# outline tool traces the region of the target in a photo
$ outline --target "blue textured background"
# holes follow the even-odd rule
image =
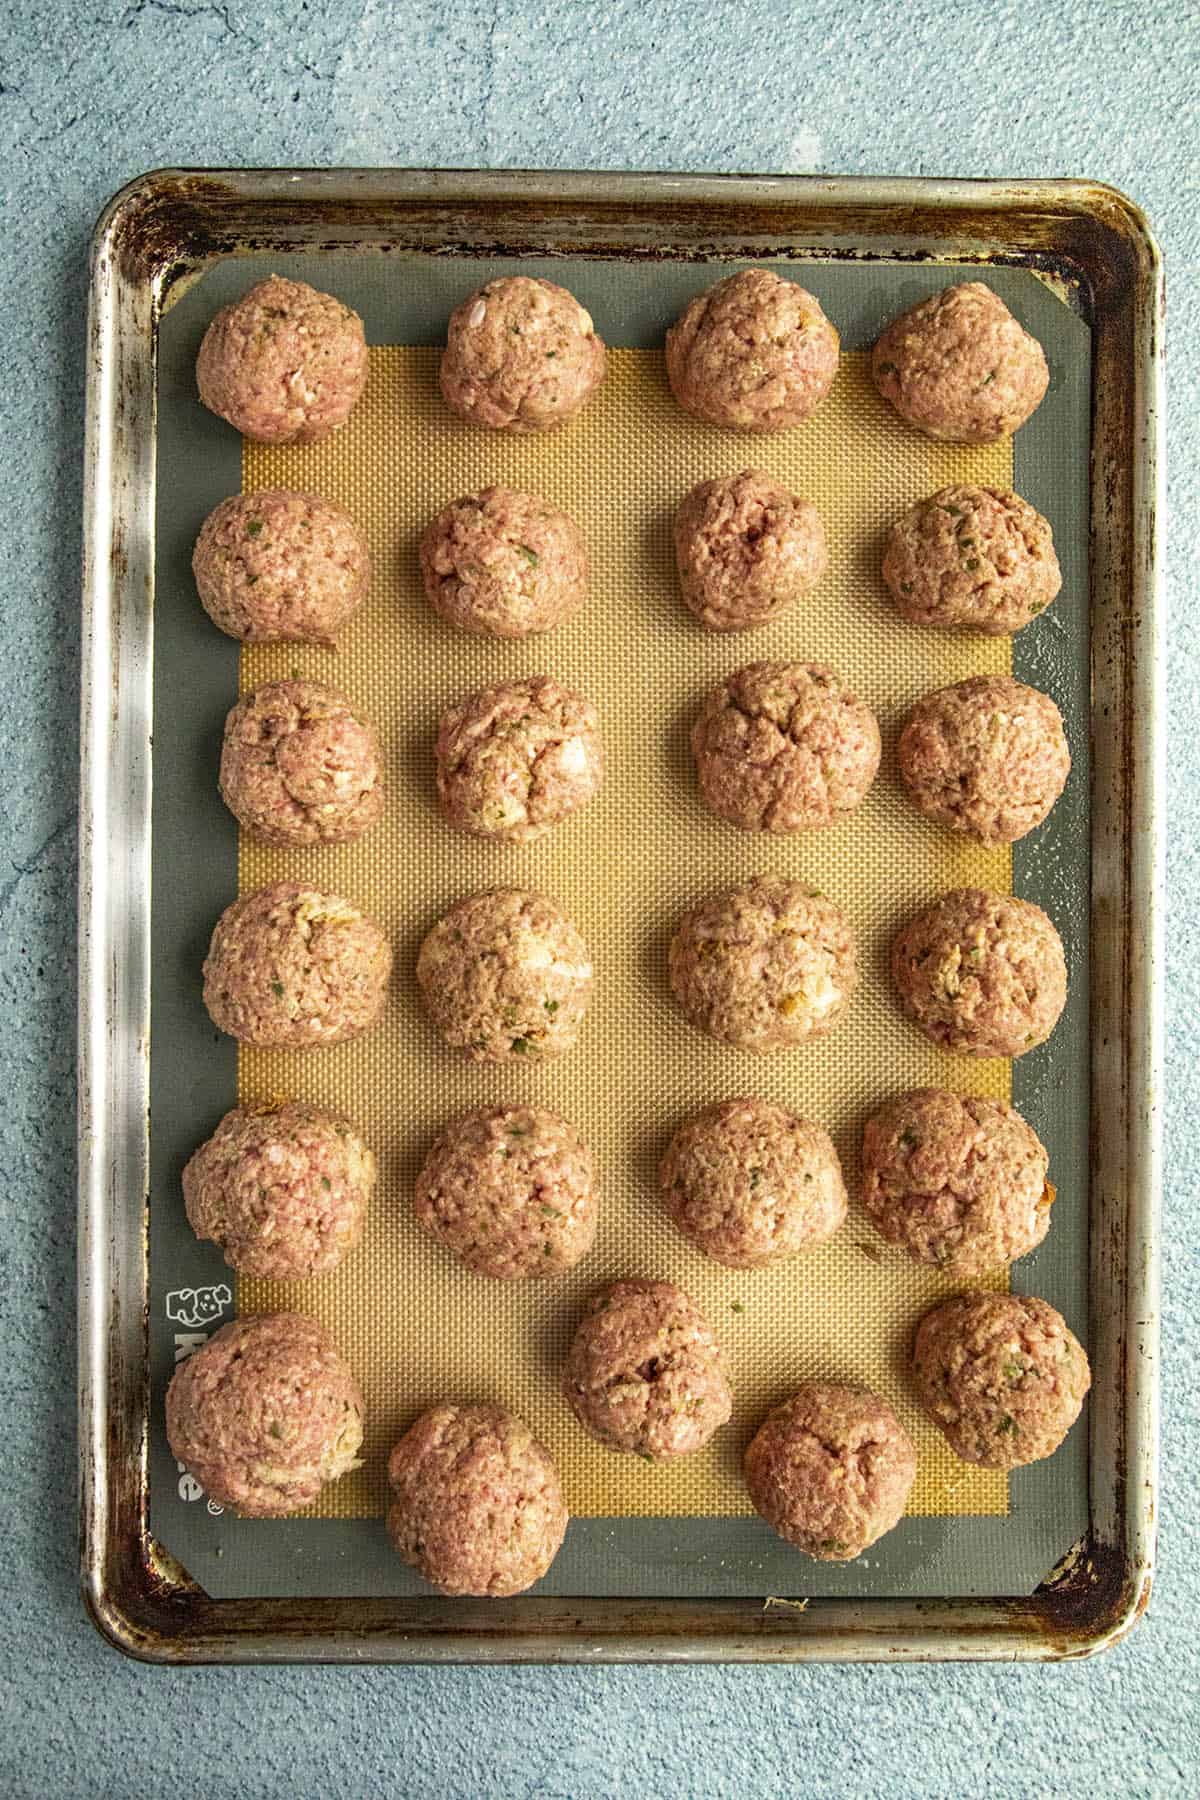
[[[1197,615],[1197,70],[1200,18],[1190,1],[866,5],[657,0],[388,6],[365,0],[258,6],[84,2],[5,7],[0,55],[0,313],[4,334],[0,487],[3,679],[0,868],[0,1076],[4,1080],[0,1428],[6,1450],[0,1531],[0,1789],[11,1795],[461,1795],[1058,1794],[1168,1795],[1200,1786],[1195,1505],[1200,1104],[1194,1043],[1200,989],[1190,937],[1200,900],[1200,709],[1193,647]],[[1059,1668],[467,1671],[373,1670],[154,1671],[123,1662],[91,1633],[75,1597],[73,979],[79,503],[86,242],[98,208],[129,176],[165,163],[465,165],[1095,177],[1117,184],[1146,207],[1167,254],[1170,297],[1171,580],[1170,941],[1165,1299],[1165,1469],[1161,1571],[1150,1615],[1126,1645],[1094,1663]]]

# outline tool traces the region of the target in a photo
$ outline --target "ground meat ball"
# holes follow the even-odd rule
[[[838,368],[839,336],[814,296],[795,282],[754,267],[725,278],[691,301],[666,337],[666,370],[675,399],[686,411],[711,424],[759,432],[775,432],[806,420],[828,393]]]
[[[443,812],[453,824],[476,835],[511,842],[523,842],[538,837],[582,807],[597,792],[603,773],[603,755],[595,708],[586,698],[543,675],[498,683],[466,697],[442,713],[436,745],[437,789]]]
[[[719,1041],[758,1052],[791,1047],[827,1033],[841,1018],[857,983],[856,944],[852,930],[842,910],[813,890],[783,877],[767,876],[711,896],[683,918],[671,942],[669,960],[672,992],[693,1024]]]
[[[1052,602],[1061,589],[1061,574],[1048,521],[1019,496],[1004,490],[958,485],[943,489],[910,509],[889,529],[882,568],[883,579],[900,613],[913,623],[999,636],[1017,633]]]
[[[523,1592],[543,1577],[560,1548],[569,1521],[557,1473],[547,1450],[518,1418],[497,1406],[443,1406],[426,1411],[392,1449],[387,1472],[393,1498],[387,1516],[387,1532],[398,1555],[444,1594],[501,1597]]]
[[[667,1460],[703,1447],[732,1414],[732,1400],[720,1348],[704,1316],[683,1291],[670,1282],[635,1279],[618,1281],[597,1294],[574,1336],[563,1377],[563,1392],[578,1421],[609,1449],[637,1454],[649,1461]]]
[[[976,676],[924,696],[909,712],[898,743],[898,769],[911,798],[926,816],[987,844],[1015,842],[1044,821],[1063,789],[1072,763],[1059,709],[1048,696],[1007,676]]]
[[[1054,1190],[1047,1182],[1048,1154],[1032,1129],[1012,1107],[995,1100],[924,1088],[897,1096],[867,1121],[863,1137],[863,1200],[867,1212],[882,1235],[919,1262],[933,1264],[955,1277],[977,1276],[1025,1255],[1043,1240],[1049,1227]]]
[[[735,475],[701,482],[686,495],[673,521],[676,559],[684,602],[705,628],[715,632],[744,631],[767,624],[819,582],[828,566],[824,527],[816,509],[760,471],[747,470]]]
[[[298,1312],[245,1316],[224,1326],[177,1368],[166,1394],[166,1428],[171,1451],[203,1487],[211,1500],[251,1517],[281,1516],[313,1503],[324,1484],[359,1466],[357,1454],[362,1440],[363,1401],[359,1386],[322,1324]]]
[[[349,842],[359,837],[379,818],[383,805],[381,758],[377,733],[342,694],[319,683],[291,680],[265,684],[242,698],[226,719],[218,785],[225,803],[248,831],[265,843],[288,847]]]
[[[841,1225],[847,1213],[847,1195],[836,1150],[826,1131],[783,1108],[755,1098],[741,1098],[707,1106],[678,1128],[660,1165],[659,1178],[666,1209],[682,1232],[704,1253],[730,1268],[758,1268],[826,1241]]]
[[[921,1403],[961,1459],[988,1467],[1008,1470],[1048,1457],[1059,1447],[1079,1414],[1091,1381],[1087,1356],[1059,1313],[1043,1299],[1008,1294],[980,1293],[955,1297],[927,1313],[918,1327],[913,1354],[913,1376]]]
[[[887,1401],[862,1385],[809,1382],[769,1414],[745,1452],[744,1474],[754,1507],[779,1535],[812,1558],[827,1561],[851,1561],[900,1522],[915,1476],[916,1450]]]
[[[273,275],[250,289],[239,301],[220,310],[207,329],[197,359],[197,381],[201,402],[249,438],[272,444],[317,442],[346,422],[365,385],[368,362],[362,319],[341,301],[304,283]]]
[[[511,638],[549,631],[573,617],[585,602],[588,577],[588,556],[583,536],[575,522],[535,495],[491,486],[478,494],[456,500],[433,519],[421,539],[420,557],[425,593],[440,616],[469,632]]]
[[[711,690],[691,731],[692,750],[704,799],[715,814],[744,829],[787,833],[831,825],[859,806],[876,774],[881,754],[878,723],[869,709],[825,665],[762,661],[739,669]]]
[[[374,1024],[384,1005],[392,955],[382,928],[348,901],[293,882],[280,881],[252,891],[227,908],[216,925],[203,970],[205,1004],[218,1027],[243,1042],[264,1048],[296,1048],[336,1043],[356,1036]]]
[[[182,1174],[187,1217],[198,1238],[216,1241],[229,1265],[243,1275],[273,1280],[291,1280],[324,1273],[336,1267],[360,1240],[377,1169],[374,1156],[345,1117],[311,1104],[291,1102],[239,1107],[226,1114],[214,1134],[191,1157]]]
[[[988,443],[1011,434],[1027,420],[1045,396],[1050,375],[1041,345],[1023,329],[997,294],[979,282],[950,286],[897,318],[878,339],[872,354],[872,374],[879,391],[901,417],[931,438],[958,443]]]
[[[503,1279],[549,1278],[575,1266],[592,1247],[596,1230],[597,1199],[594,1157],[569,1122],[540,1107],[497,1105],[478,1108],[451,1121],[435,1141],[416,1181],[414,1200],[416,1219],[476,1273]]]
[[[447,1043],[473,1061],[522,1061],[557,1056],[572,1048],[590,1001],[594,975],[588,949],[572,922],[549,898],[522,890],[498,887],[459,901],[430,931],[420,948],[416,974],[429,1016]]]
[[[904,1011],[935,1044],[966,1055],[1016,1057],[1048,1039],[1067,1000],[1067,977],[1063,944],[1049,917],[1034,903],[973,888],[953,890],[915,916],[899,933],[892,948],[892,976]]]
[[[591,317],[566,289],[542,278],[516,276],[496,279],[468,297],[452,314],[440,370],[441,392],[450,409],[474,424],[521,433],[542,431],[568,420],[582,408],[605,376],[605,343],[596,335]]]
[[[214,623],[225,633],[244,642],[304,641],[329,646],[366,596],[371,572],[368,547],[356,524],[343,509],[317,495],[277,490],[226,498],[205,520],[193,552],[193,571],[201,602]]]

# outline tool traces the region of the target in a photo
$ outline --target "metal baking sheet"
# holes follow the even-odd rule
[[[581,1631],[636,1601],[645,1654],[681,1603],[686,1610],[708,1609],[703,1629],[696,1612],[691,1637],[677,1622],[671,1633],[678,1654],[711,1655],[713,1608],[734,1607],[740,1630],[750,1630],[742,1649],[727,1643],[728,1654],[770,1655],[856,1654],[904,1644],[898,1602],[919,1595],[925,1612],[940,1608],[949,1652],[955,1603],[966,1597],[1035,1596],[1028,1616],[1037,1617],[1039,1584],[1071,1545],[1095,1539],[1099,1476],[1111,1480],[1111,1469],[1097,1469],[1096,1444],[1110,1426],[1114,1391],[1103,1386],[1106,1317],[1096,1312],[1097,1227],[1104,1215],[1106,1179],[1092,1181],[1092,1321],[1088,1319],[1086,1232],[1089,1149],[1093,1172],[1104,1118],[1088,1129],[1088,1051],[1095,1079],[1096,1005],[1089,1012],[1088,969],[1096,964],[1095,914],[1088,956],[1088,876],[1103,907],[1112,878],[1094,862],[1109,796],[1098,789],[1090,858],[1087,838],[1089,684],[1100,674],[1091,714],[1106,687],[1096,659],[1098,617],[1103,617],[1097,581],[1095,485],[1090,506],[1087,457],[1092,342],[1097,330],[1095,278],[1087,282],[1067,255],[997,257],[996,245],[925,240],[920,258],[908,238],[887,243],[897,210],[875,201],[875,236],[862,227],[854,244],[839,243],[837,226],[852,217],[851,195],[869,209],[868,184],[847,183],[840,207],[823,195],[826,183],[679,183],[649,179],[644,198],[621,209],[620,182],[580,178],[608,230],[591,243],[557,178],[524,178],[533,214],[565,200],[564,217],[525,225],[548,235],[541,259],[527,240],[511,235],[481,244],[444,241],[453,203],[445,194],[434,243],[410,241],[427,201],[456,178],[395,177],[396,231],[373,239],[366,210],[358,219],[361,237],[339,244],[338,232],[351,232],[356,213],[349,199],[335,227],[326,205],[330,178],[300,177],[305,194],[281,177],[235,177],[150,178],[145,192],[174,203],[176,231],[188,216],[184,196],[201,195],[220,217],[222,183],[228,181],[229,204],[252,205],[238,185],[278,183],[274,208],[263,197],[261,226],[270,246],[260,250],[249,230],[170,258],[161,244],[151,272],[130,284],[142,290],[149,340],[121,344],[133,367],[141,350],[141,398],[151,397],[157,376],[157,424],[151,469],[148,455],[137,486],[119,487],[114,478],[129,475],[128,458],[112,460],[104,472],[109,491],[91,494],[93,539],[108,508],[130,502],[142,535],[135,545],[153,603],[138,618],[143,630],[153,618],[153,654],[147,637],[138,663],[128,632],[121,635],[124,724],[131,728],[124,770],[134,789],[113,816],[119,832],[111,841],[117,875],[132,872],[147,853],[148,744],[138,734],[150,721],[130,696],[155,713],[150,864],[153,916],[147,919],[144,898],[132,923],[142,958],[153,955],[153,980],[141,991],[126,982],[125,1003],[149,1005],[154,1054],[147,1070],[143,1038],[135,1046],[133,1091],[149,1076],[151,1115],[147,1193],[150,1241],[149,1278],[142,1258],[143,1292],[149,1303],[150,1404],[146,1406],[146,1365],[143,1347],[137,1457],[132,1498],[138,1519],[138,1567],[179,1600],[199,1587],[206,1605],[240,1619],[233,1638],[238,1654],[263,1654],[269,1632],[263,1621],[279,1603],[336,1610],[339,1599],[374,1597],[372,1604],[394,1603],[390,1627],[381,1625],[374,1654],[454,1654],[464,1632],[482,1631],[477,1655],[530,1654],[518,1647],[523,1631],[542,1631],[536,1649],[549,1657],[581,1653],[581,1644],[544,1623],[556,1600],[578,1608]],[[1053,1171],[1073,1216],[1058,1213],[1048,1244],[1014,1271],[1014,1286],[1042,1293],[1060,1307],[1092,1348],[1097,1378],[1090,1476],[1082,1427],[1054,1461],[1017,1473],[1010,1486],[1010,1515],[1004,1519],[909,1519],[866,1562],[844,1568],[805,1567],[798,1582],[796,1556],[752,1520],[575,1520],[564,1551],[536,1596],[494,1610],[430,1600],[390,1553],[377,1520],[231,1521],[211,1512],[186,1476],[171,1461],[161,1434],[161,1392],[175,1357],[233,1307],[232,1281],[212,1246],[199,1246],[181,1226],[177,1177],[184,1156],[234,1096],[234,1046],[214,1033],[197,1001],[196,975],[212,920],[233,891],[236,838],[210,783],[221,719],[236,686],[236,646],[217,639],[195,605],[187,559],[199,521],[214,502],[240,485],[238,439],[195,405],[192,372],[199,335],[215,307],[271,267],[330,286],[363,313],[371,342],[436,342],[452,304],[487,275],[511,266],[557,276],[582,297],[610,344],[653,345],[686,298],[746,258],[776,263],[786,246],[788,266],[819,294],[851,350],[869,345],[885,318],[948,280],[969,278],[980,259],[989,261],[987,276],[1047,347],[1054,372],[1051,398],[1016,439],[1014,485],[1052,518],[1064,568],[1065,590],[1052,615],[1016,640],[1014,672],[1054,693],[1065,714],[1075,758],[1073,780],[1054,816],[1055,829],[1015,848],[1014,888],[1046,904],[1065,934],[1072,977],[1071,1005],[1050,1046],[1014,1065],[1014,1098],[1050,1147]],[[734,202],[735,187],[747,203],[752,189],[772,209],[793,202],[795,233],[747,242],[741,217],[735,242],[696,230],[699,189],[713,190],[714,204]],[[116,519],[109,513],[109,581],[102,599],[110,627],[119,602],[129,603],[130,562],[113,564]],[[855,1625],[833,1645],[813,1634],[824,1603],[852,1596]],[[663,226],[675,225],[676,239],[655,244],[652,272],[640,237],[658,202]],[[483,198],[475,198],[475,229],[489,238],[500,221],[485,199],[498,191],[487,178],[461,178],[480,182]],[[1020,1633],[1006,1614],[1010,1648],[990,1653],[1049,1654],[1034,1632]],[[379,207],[390,204],[383,177],[345,177],[351,194],[363,183]],[[194,1617],[177,1653],[213,1654]],[[323,1634],[310,1623],[282,1653],[309,1655]],[[1072,1593],[1086,1581],[1087,1553],[1078,1553],[1065,1579]],[[803,1612],[773,1605],[774,1596],[795,1597],[800,1590],[811,1603]],[[116,1496],[112,1454],[92,1470]],[[802,218],[822,224],[826,243],[811,241],[799,230]],[[1125,993],[1122,1039],[1130,1043],[1137,1023]],[[89,878],[85,923],[94,923],[97,887]],[[1093,554],[1092,614],[1087,606],[1089,522]],[[103,1024],[121,1023],[115,996],[109,996]],[[95,396],[92,422],[115,397],[111,391]],[[1105,463],[1097,411],[1094,470]],[[634,241],[614,245],[608,237],[621,222]],[[1150,1222],[1152,1191],[1136,1219],[1139,1230]],[[140,1115],[128,1110],[133,1090],[124,1097],[124,1130]],[[609,1654],[628,1654],[608,1627]],[[173,1654],[157,1642],[137,1645],[148,1654]],[[111,379],[117,359],[113,341],[103,371]],[[84,1205],[95,1218],[97,1194],[88,1188]],[[512,177],[513,206],[520,207],[522,184]],[[126,1141],[127,1151],[145,1153],[134,1132]],[[100,238],[98,276],[104,278],[105,237]],[[896,1641],[886,1638],[889,1606],[895,1621]],[[1128,1251],[1132,1217],[1127,1217],[1121,1253]],[[397,280],[396,254],[405,257],[404,280]],[[1152,720],[1128,721],[1147,736]],[[1142,406],[1154,397],[1145,380],[1143,369]],[[194,1598],[188,1604],[194,1616],[205,1609]],[[424,193],[404,196],[405,181]],[[955,223],[955,208],[947,203],[946,222]],[[1092,1557],[1092,1591],[1100,1580]],[[1144,749],[1139,766],[1154,767]],[[146,1521],[147,1475],[151,1509]],[[948,190],[965,201],[967,190]],[[993,189],[970,189],[997,198]],[[84,799],[97,802],[90,785]],[[672,1552],[682,1540],[686,1555]]]

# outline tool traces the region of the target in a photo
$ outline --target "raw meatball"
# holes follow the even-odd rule
[[[573,1340],[563,1377],[563,1392],[575,1416],[587,1431],[610,1449],[637,1454],[649,1461],[667,1460],[703,1447],[732,1414],[732,1399],[719,1346],[704,1316],[683,1291],[670,1282],[635,1279],[614,1282],[595,1297]]]
[[[933,439],[962,443],[988,443],[1012,434],[1025,422],[1044,398],[1050,378],[1042,346],[1023,329],[997,294],[982,283],[972,282],[949,287],[901,315],[883,332],[872,352],[872,373],[878,390],[902,418]]]
[[[673,993],[693,1025],[719,1041],[757,1052],[791,1047],[827,1033],[841,1018],[858,981],[855,934],[841,910],[814,890],[783,877],[766,876],[716,894],[685,915],[672,940],[668,959]]]
[[[517,1104],[480,1107],[453,1120],[437,1138],[418,1176],[414,1196],[416,1219],[476,1273],[506,1279],[551,1277],[575,1266],[591,1248],[595,1237],[597,1205],[595,1166],[591,1152],[568,1121],[545,1109]]]
[[[201,602],[214,623],[225,633],[244,642],[306,641],[328,646],[366,597],[371,573],[369,550],[356,524],[343,509],[318,495],[277,490],[229,497],[207,516],[195,545],[192,566]]]
[[[684,602],[705,628],[715,632],[744,631],[766,625],[818,583],[827,569],[827,555],[823,523],[816,509],[760,471],[746,470],[736,475],[700,482],[686,495],[674,518],[674,539],[677,564]]]
[[[388,1536],[401,1558],[444,1594],[501,1597],[523,1592],[543,1577],[559,1550],[569,1521],[557,1473],[547,1450],[518,1418],[499,1407],[442,1405],[424,1413],[394,1447],[389,1458],[388,1477],[393,1496],[387,1517]]]
[[[203,969],[204,999],[215,1024],[244,1043],[266,1048],[297,1048],[341,1042],[369,1029],[383,1009],[391,966],[391,951],[381,927],[347,900],[317,891],[300,883],[281,881],[257,889],[231,904],[217,922]]]
[[[533,1060],[561,1055],[573,1047],[592,994],[593,972],[589,952],[573,923],[551,900],[532,892],[499,887],[458,901],[427,935],[419,952],[416,975],[429,1015],[446,1042],[473,1062]]]
[[[301,1101],[238,1107],[226,1114],[213,1135],[191,1157],[182,1174],[187,1219],[198,1237],[216,1242],[228,1264],[242,1275],[273,1280],[291,1280],[325,1273],[336,1267],[359,1242],[376,1175],[376,1160],[347,1118]]]
[[[1005,490],[956,485],[941,490],[907,511],[889,530],[882,567],[883,578],[900,613],[913,623],[999,636],[1016,633],[1047,607],[1061,590],[1061,574],[1048,521],[1018,495]]]
[[[953,1297],[925,1315],[917,1330],[913,1356],[914,1380],[921,1403],[961,1459],[991,1468],[1010,1469],[1048,1457],[1059,1447],[1078,1416],[1092,1380],[1086,1354],[1058,1312],[1044,1300],[1010,1294],[980,1293]]]
[[[197,381],[201,402],[249,438],[270,444],[309,443],[323,439],[346,422],[366,383],[368,360],[362,320],[350,307],[305,283],[273,275],[250,289],[239,301],[220,310],[206,330],[197,359]]]
[[[323,1486],[359,1466],[363,1409],[361,1389],[324,1327],[310,1316],[287,1312],[243,1317],[224,1326],[177,1368],[166,1394],[166,1429],[171,1452],[191,1473],[213,1501],[253,1517],[283,1516],[314,1502]]]
[[[1010,843],[1024,836],[1046,818],[1065,785],[1072,763],[1059,709],[1048,696],[1007,676],[975,676],[927,695],[910,710],[898,743],[898,769],[911,798],[926,816],[985,843]]]
[[[421,539],[420,558],[425,592],[434,609],[445,619],[471,633],[513,638],[549,631],[573,617],[585,602],[588,577],[588,556],[583,536],[575,522],[536,495],[491,486],[478,494],[456,500],[433,519]]]
[[[707,423],[759,432],[775,432],[806,420],[828,393],[838,368],[839,336],[814,296],[796,283],[759,268],[748,268],[720,281],[690,302],[666,338],[666,369],[675,398],[685,410]]]
[[[958,1053],[979,1056],[1017,1057],[1048,1039],[1064,1007],[1068,986],[1063,942],[1047,915],[1034,903],[974,888],[950,891],[914,917],[899,933],[892,947],[892,975],[904,1011],[936,1045]]]
[[[919,1262],[933,1264],[956,1278],[975,1276],[1024,1256],[1041,1242],[1047,1233],[1055,1190],[1047,1183],[1048,1153],[1032,1129],[1012,1107],[995,1100],[922,1087],[895,1097],[866,1122],[863,1138],[863,1197],[865,1208],[880,1233]]]
[[[660,1165],[659,1178],[666,1208],[682,1232],[704,1253],[730,1268],[758,1268],[826,1241],[841,1225],[847,1213],[847,1199],[839,1159],[831,1139],[823,1129],[782,1108],[756,1098],[742,1098],[708,1105],[678,1129]]]
[[[598,790],[604,768],[596,710],[586,698],[543,675],[497,683],[449,707],[441,717],[436,745],[437,789],[443,812],[451,823],[476,835],[511,842],[526,842],[541,835],[582,807]]]
[[[765,661],[744,666],[711,690],[691,731],[692,750],[704,799],[716,814],[742,829],[789,832],[832,825],[860,805],[877,772],[881,750],[878,724],[872,712],[824,665]]]
[[[915,1477],[916,1457],[912,1443],[890,1406],[882,1397],[861,1385],[809,1382],[769,1414],[745,1452],[744,1473],[754,1507],[779,1535],[815,1560],[850,1561],[893,1528],[902,1516]]]
[[[491,281],[460,304],[449,319],[447,346],[440,365],[440,384],[443,397],[453,411],[474,424],[522,433],[546,430],[576,415],[604,378],[606,358],[604,342],[596,335],[591,317],[567,290],[542,278],[515,276]]]
[[[290,847],[349,842],[359,837],[379,818],[383,805],[381,754],[375,729],[338,691],[318,683],[292,680],[266,683],[242,698],[226,719],[218,785],[225,803],[249,832],[267,844]]]

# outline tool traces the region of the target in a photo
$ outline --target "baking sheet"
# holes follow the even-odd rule
[[[1008,853],[956,850],[903,806],[886,772],[860,817],[828,833],[765,847],[707,819],[687,778],[686,718],[707,681],[751,656],[789,654],[829,659],[891,723],[916,692],[970,670],[1002,666],[1009,648],[897,630],[877,587],[877,533],[904,503],[957,474],[1004,481],[985,453],[940,450],[889,424],[879,459],[849,454],[878,402],[852,356],[827,407],[802,432],[751,443],[694,427],[669,405],[651,345],[684,299],[724,271],[684,264],[647,272],[585,263],[545,268],[577,291],[618,353],[607,389],[581,422],[556,438],[512,446],[447,422],[433,398],[428,350],[378,354],[360,431],[392,419],[386,479],[371,482],[379,580],[335,665],[319,651],[255,652],[243,674],[322,673],[377,711],[393,749],[392,861],[362,845],[290,860],[255,851],[242,868],[246,884],[293,870],[364,900],[384,881],[400,976],[383,1033],[313,1059],[242,1056],[243,1088],[342,1100],[385,1152],[385,1182],[361,1268],[286,1295],[327,1317],[364,1375],[375,1437],[364,1475],[330,1492],[338,1510],[374,1510],[387,1441],[420,1404],[462,1388],[484,1322],[488,1393],[519,1407],[555,1449],[577,1520],[544,1587],[563,1593],[1026,1592],[1086,1521],[1082,1430],[1053,1462],[1005,1481],[957,1465],[911,1407],[898,1358],[912,1322],[942,1288],[877,1241],[857,1210],[836,1244],[785,1271],[742,1276],[710,1268],[659,1221],[648,1173],[664,1133],[694,1102],[747,1089],[783,1099],[834,1127],[852,1180],[858,1122],[884,1094],[918,1079],[999,1093],[1009,1068],[940,1058],[900,1019],[887,996],[879,955],[898,916],[958,880],[1006,886]],[[234,830],[210,791],[221,718],[236,686],[236,647],[215,639],[192,594],[186,556],[203,513],[238,482],[237,439],[195,404],[189,367],[213,308],[264,271],[244,263],[215,271],[165,319],[160,367],[160,572],[171,576],[156,641],[159,767],[155,828],[156,940],[170,955],[155,1003],[173,1007],[169,1060],[156,1022],[152,1276],[157,1380],[211,1323],[166,1318],[168,1293],[233,1287],[216,1253],[188,1242],[177,1186],[178,1166],[232,1098],[233,1050],[197,1013],[196,975],[212,919],[233,892]],[[1087,905],[1085,520],[1087,331],[1029,275],[992,271],[994,283],[1048,347],[1054,378],[1050,398],[1018,439],[1015,485],[1053,518],[1067,582],[1057,608],[1018,640],[1016,672],[1053,692],[1066,716],[1077,766],[1050,824],[1015,853],[1014,887],[1049,906],[1067,940],[1073,1000],[1050,1046],[1017,1064],[1014,1097],[1049,1145],[1060,1198],[1049,1243],[1017,1269],[1015,1284],[1050,1297],[1084,1334],[1086,996],[1079,942]],[[525,1091],[573,1116],[595,1143],[605,1174],[605,1222],[596,1255],[565,1285],[504,1291],[459,1272],[407,1219],[403,1196],[430,1130],[457,1103]],[[665,923],[698,894],[763,866],[803,873],[847,906],[863,934],[865,980],[851,1020],[820,1047],[761,1061],[703,1044],[674,1013],[660,977]],[[413,1006],[406,978],[420,933],[450,898],[498,879],[528,880],[565,900],[607,971],[581,1050],[558,1066],[513,1073],[462,1070],[440,1051]],[[592,1449],[554,1399],[552,1378],[587,1285],[628,1269],[676,1277],[706,1306],[731,1356],[739,1416],[706,1455],[662,1471]],[[806,1375],[827,1372],[875,1380],[916,1427],[923,1464],[912,1519],[849,1569],[816,1569],[747,1517],[735,1459],[763,1409]],[[475,845],[442,827],[428,802],[428,738],[440,703],[478,680],[544,667],[594,694],[608,726],[613,770],[603,801],[544,846],[515,851]],[[492,477],[540,488],[578,514],[597,552],[592,604],[576,625],[534,645],[473,645],[432,624],[414,579],[412,536],[437,504]],[[754,638],[708,640],[693,627],[674,596],[665,526],[669,507],[693,478],[752,460],[795,482],[826,513],[836,557],[815,601]],[[155,1530],[211,1592],[410,1591],[370,1518],[266,1525],[210,1515],[185,1477],[158,1456],[150,1484]],[[485,272],[464,263],[338,267],[291,258],[284,269],[334,288],[365,314],[370,339],[420,344]],[[805,269],[850,346],[869,342],[882,318],[954,274]],[[251,483],[295,478],[365,509],[354,423],[332,446],[248,457]],[[639,631],[655,662],[628,652]],[[969,1508],[951,1527],[931,1513]]]

